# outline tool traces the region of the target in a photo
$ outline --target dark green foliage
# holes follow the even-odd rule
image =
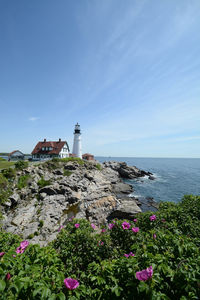
[[[44,222],[45,221],[41,220],[39,222],[39,227],[42,228],[44,224]]]
[[[51,181],[49,180],[45,180],[42,175],[41,179],[36,183],[38,184],[40,188],[47,186],[51,184]]]
[[[1,170],[3,171],[1,172],[5,178],[8,178],[6,179],[11,180],[15,178],[16,174],[16,170],[12,168],[8,168],[8,169]]]
[[[23,161],[21,160],[15,163],[15,168],[18,170],[22,170],[28,167],[28,162],[27,161]]]
[[[29,179],[30,179],[30,175],[28,173],[27,175],[23,175],[19,177],[17,185],[17,188],[20,189],[27,187]]]

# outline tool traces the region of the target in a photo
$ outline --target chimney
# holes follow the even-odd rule
[[[44,142],[46,142],[46,139],[44,139]]]
[[[61,138],[59,138],[59,142],[61,142]]]

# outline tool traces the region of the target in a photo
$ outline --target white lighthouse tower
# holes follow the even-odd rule
[[[73,150],[72,154],[76,157],[82,158],[82,154],[81,139],[80,125],[78,123],[75,125],[74,136]]]

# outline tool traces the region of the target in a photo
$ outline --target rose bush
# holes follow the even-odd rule
[[[100,299],[104,300],[165,299],[200,299],[200,293],[200,196],[185,196],[182,202],[178,204],[170,203],[161,203],[159,209],[151,221],[153,213],[149,212],[138,214],[137,219],[129,220],[112,220],[108,226],[103,226],[104,231],[85,220],[72,218],[68,223],[62,225],[62,229],[58,233],[57,238],[47,246],[42,248],[38,245],[32,245],[19,237],[5,232],[0,232],[0,299],[10,300],[14,299],[27,300],[31,299],[91,300]],[[19,253],[16,253],[17,248]]]

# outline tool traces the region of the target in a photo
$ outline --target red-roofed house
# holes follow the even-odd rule
[[[64,158],[69,157],[69,147],[67,142],[65,141],[61,141],[61,139],[60,139],[57,141],[46,141],[46,139],[43,140],[45,141],[39,142],[37,144],[32,152],[32,158],[35,159],[40,159],[51,158],[55,157]]]
[[[17,150],[15,150],[9,154],[8,157],[9,160],[20,160],[18,159],[23,160],[24,159],[24,155],[21,151]]]

